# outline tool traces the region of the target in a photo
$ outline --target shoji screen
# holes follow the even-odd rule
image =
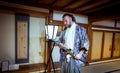
[[[114,32],[105,32],[104,35],[104,40],[103,53],[103,57],[101,58],[110,58],[111,57],[112,45],[113,33]]]
[[[102,44],[103,32],[97,31],[93,31],[92,34],[93,34],[92,39],[92,47],[91,60],[97,60],[101,58],[101,52]]]
[[[120,57],[120,33],[115,33],[114,44],[114,48],[113,57]]]

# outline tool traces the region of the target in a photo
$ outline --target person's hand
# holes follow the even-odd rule
[[[59,48],[64,48],[64,47],[63,43],[60,43],[58,44]]]
[[[80,59],[81,58],[84,51],[80,51],[76,56],[75,54],[75,59]]]

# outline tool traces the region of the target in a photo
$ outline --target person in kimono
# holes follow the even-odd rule
[[[71,14],[64,14],[63,17],[63,22],[65,26],[65,28],[61,33],[59,38],[59,42],[58,46],[60,47],[60,55],[61,69],[61,73],[80,73],[81,67],[85,65],[86,63],[86,56],[88,55],[89,43],[88,37],[86,31],[86,29],[81,26],[79,26],[76,22],[76,21],[75,17]],[[67,53],[66,52],[66,48],[67,47],[68,50],[69,48],[72,52],[73,51],[74,58],[71,54]],[[67,46],[66,47],[63,47],[63,46]]]

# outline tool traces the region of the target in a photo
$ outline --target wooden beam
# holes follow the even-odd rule
[[[90,0],[82,0],[78,6],[73,9],[74,10],[76,10],[81,7],[90,2],[93,2]]]
[[[64,26],[62,21],[53,20],[53,24],[60,26]]]
[[[44,17],[49,16],[49,14],[47,13],[36,11],[24,9],[11,7],[4,6],[0,5],[0,8],[3,12],[3,10],[15,13],[18,13],[29,14],[29,15],[39,17],[39,16]]]
[[[49,10],[49,15],[48,20],[48,24],[52,24],[53,22],[53,10]]]
[[[96,9],[95,7],[90,9],[85,10],[84,13],[86,14],[92,12],[90,13],[97,11],[99,11],[106,8],[111,7],[115,5],[120,4],[120,1],[113,1],[110,3],[108,3],[104,5],[102,5],[98,7],[96,5]]]
[[[70,9],[63,9],[62,7],[54,6],[50,7],[52,6],[48,4],[38,3],[30,3],[32,2],[25,3],[21,2],[17,3],[18,2],[13,2],[12,4],[24,5],[27,6],[41,8],[47,9],[50,10],[48,9],[54,10],[66,12],[77,14],[79,14],[86,15],[81,12],[79,11],[74,11]],[[4,1],[3,0],[3,2],[4,2]],[[1,4],[0,3],[0,5],[1,5]]]
[[[50,5],[52,8],[54,5],[58,0],[54,0]]]
[[[85,15],[83,12],[79,11],[74,11],[70,9],[63,9],[60,7],[55,6],[57,7],[52,7],[51,10],[55,10],[63,12],[67,12],[77,14]]]
[[[70,6],[70,5],[75,3],[76,1],[77,0],[74,0],[70,1],[70,2],[61,8],[65,9]]]
[[[120,13],[119,15],[120,11],[118,12],[110,13],[109,11],[103,14],[104,13],[101,13],[95,14],[91,16],[89,16],[89,21],[93,22],[97,21],[106,20],[120,20]]]
[[[91,0],[80,0],[76,1],[70,4],[63,9],[72,8],[74,9],[72,10],[76,10],[76,8],[81,6],[90,1]]]
[[[94,13],[92,13],[88,16],[91,22],[99,21],[104,20],[120,20],[120,10],[118,8],[120,5],[119,4],[114,6],[113,6],[109,8],[101,10],[102,11],[98,11]]]
[[[109,2],[109,0],[102,0],[100,1],[94,2],[89,5],[87,5],[83,7],[78,8],[77,10],[81,10],[82,11],[93,8],[102,4]]]

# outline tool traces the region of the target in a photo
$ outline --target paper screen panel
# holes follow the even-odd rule
[[[97,60],[101,58],[101,52],[102,40],[103,32],[101,32],[93,31],[92,34],[93,34],[92,37],[92,47],[91,60]]]
[[[103,53],[103,58],[110,58],[111,56],[112,44],[113,33],[111,32],[105,32],[104,38],[104,42]]]
[[[120,33],[115,33],[114,46],[113,58],[114,57],[119,57],[120,55]]]

